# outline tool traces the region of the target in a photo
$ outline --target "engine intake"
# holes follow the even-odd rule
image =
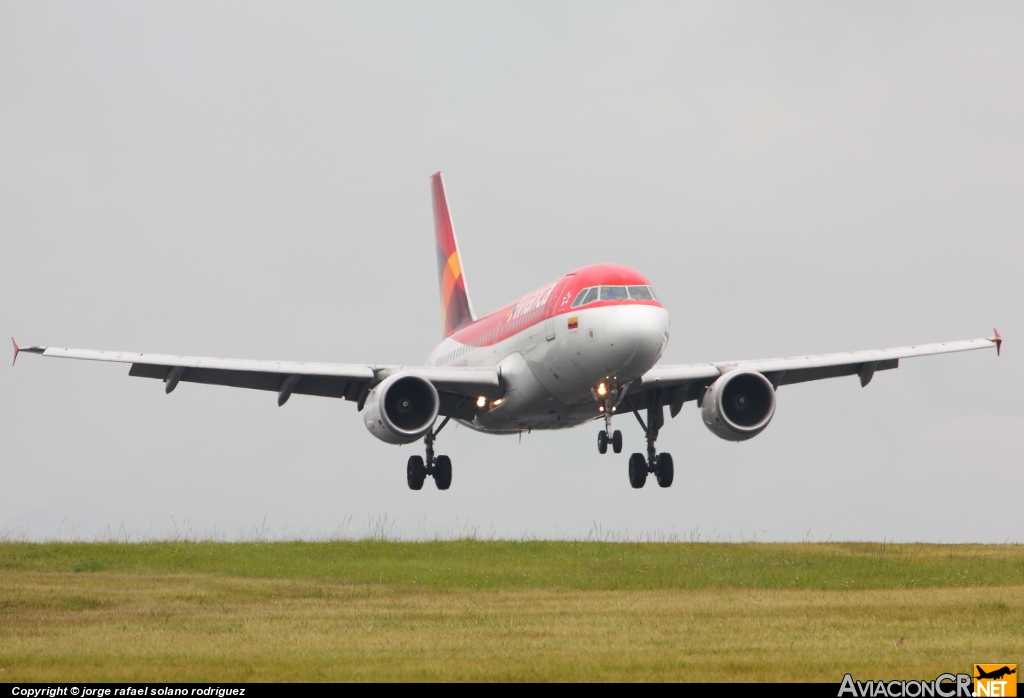
[[[406,444],[418,440],[431,428],[439,413],[440,401],[437,391],[431,382],[419,376],[401,373],[389,377],[376,386],[368,395],[364,408],[364,423],[373,436],[392,444]]]
[[[701,401],[701,416],[707,428],[722,439],[733,441],[743,441],[754,437],[766,428],[774,414],[776,402],[774,388],[764,375],[754,371],[739,370],[726,373],[709,386]]]

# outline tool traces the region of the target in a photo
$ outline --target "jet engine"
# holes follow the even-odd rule
[[[733,441],[743,441],[754,437],[766,428],[774,414],[776,402],[774,388],[765,376],[755,371],[738,370],[725,373],[708,387],[700,403],[702,419],[709,430],[722,439]]]
[[[426,434],[438,416],[440,403],[437,391],[431,382],[414,374],[400,373],[389,377],[376,386],[368,395],[364,407],[364,422],[368,430],[379,439],[391,444],[405,444],[414,442]]]

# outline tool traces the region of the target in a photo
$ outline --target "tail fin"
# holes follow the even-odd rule
[[[431,176],[432,195],[441,303],[442,321],[444,336],[448,336],[476,319],[469,296],[447,200],[441,173],[439,172]]]

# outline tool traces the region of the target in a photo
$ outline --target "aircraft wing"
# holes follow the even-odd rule
[[[867,386],[876,371],[898,368],[900,359],[990,348],[1000,350],[1002,339],[997,330],[995,337],[884,349],[782,358],[696,364],[662,365],[656,366],[630,386],[626,396],[627,406],[631,409],[645,409],[652,398],[670,406],[672,416],[676,415],[686,401],[698,399],[706,387],[724,373],[735,370],[752,370],[762,373],[776,387],[791,384],[857,374],[862,386]]]
[[[471,419],[476,411],[475,399],[480,396],[496,399],[504,394],[505,386],[498,367],[461,368],[294,362],[214,358],[46,347],[21,348],[14,342],[15,360],[19,352],[35,353],[43,356],[131,364],[129,375],[163,380],[168,394],[181,382],[202,383],[277,392],[279,405],[283,405],[293,393],[346,399],[357,403],[360,409],[372,387],[394,373],[406,372],[418,375],[433,383],[441,399],[440,414]]]

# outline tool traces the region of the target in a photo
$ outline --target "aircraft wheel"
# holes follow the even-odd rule
[[[606,454],[608,445],[608,440],[607,433],[603,430],[598,433],[598,450],[600,454]]]
[[[670,487],[673,481],[674,475],[674,466],[672,456],[668,453],[662,453],[657,456],[656,475],[657,480],[660,487],[665,488]]]
[[[617,454],[621,452],[622,448],[622,434],[620,430],[615,430],[612,437],[612,443],[613,451]]]
[[[447,490],[450,486],[452,478],[452,466],[450,458],[444,455],[441,455],[436,458],[434,469],[434,478],[436,486],[440,490]]]
[[[420,490],[424,483],[426,475],[426,471],[423,458],[417,455],[413,455],[408,459],[407,468],[407,480],[409,488],[413,490]]]
[[[639,453],[635,453],[630,456],[629,463],[629,478],[631,486],[635,489],[643,488],[647,478],[647,465],[645,457]]]

